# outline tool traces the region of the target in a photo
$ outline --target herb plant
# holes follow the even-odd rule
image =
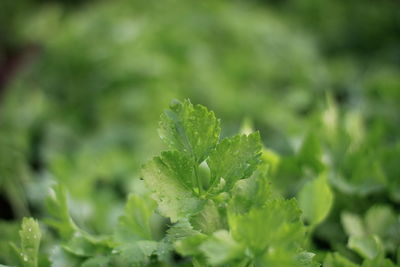
[[[331,267],[371,267],[375,266],[394,267],[394,263],[386,257],[387,253],[395,253],[398,246],[396,238],[390,238],[388,230],[396,234],[399,224],[392,210],[384,205],[369,208],[364,218],[349,212],[342,213],[342,224],[349,237],[347,247],[361,257],[361,266],[355,263],[344,254],[337,252],[329,253],[318,250],[311,239],[315,230],[329,215],[335,200],[333,190],[328,179],[325,165],[319,165],[317,159],[310,160],[321,175],[306,182],[299,191],[296,198],[284,198],[274,183],[279,172],[277,168],[279,157],[263,146],[258,132],[221,138],[220,120],[204,106],[192,104],[189,100],[172,102],[169,109],[160,116],[159,135],[169,149],[142,165],[141,181],[147,190],[129,195],[124,210],[112,233],[93,234],[79,225],[70,213],[66,189],[60,183],[53,186],[46,202],[48,216],[41,230],[37,221],[31,218],[23,220],[20,232],[20,245],[12,244],[19,266],[29,267],[44,266],[173,266],[302,267],[326,266]],[[45,224],[57,232],[57,242],[46,240],[46,234],[50,233]],[[300,149],[299,153],[307,166],[307,155],[317,149],[315,143],[312,150]],[[304,144],[312,144],[315,140],[310,136]],[[44,247],[39,251],[42,234]]]

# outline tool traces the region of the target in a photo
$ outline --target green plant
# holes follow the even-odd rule
[[[54,185],[46,202],[48,218],[43,221],[57,232],[57,242],[45,238],[39,254],[39,243],[42,235],[37,220],[24,218],[20,232],[21,246],[12,245],[20,265],[25,267],[48,266],[233,266],[313,267],[322,266],[368,267],[377,266],[394,267],[393,262],[385,256],[396,252],[398,242],[394,235],[398,234],[399,223],[393,210],[388,206],[383,205],[370,208],[364,218],[349,212],[344,212],[341,219],[345,232],[349,237],[347,247],[359,255],[359,260],[348,251],[339,248],[326,253],[315,247],[312,239],[314,232],[330,215],[335,202],[334,193],[327,177],[329,168],[315,157],[306,156],[319,150],[314,136],[307,137],[299,153],[302,159],[301,164],[314,166],[319,176],[306,182],[298,192],[298,199],[285,199],[273,184],[280,168],[284,168],[279,157],[263,147],[259,133],[240,134],[220,139],[220,120],[216,118],[213,112],[200,105],[193,105],[189,100],[172,102],[171,107],[161,115],[159,134],[170,150],[163,152],[143,165],[141,177],[146,189],[129,195],[125,208],[112,233],[92,233],[79,226],[70,213],[66,189],[60,184]]]

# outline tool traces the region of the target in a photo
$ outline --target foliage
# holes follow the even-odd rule
[[[0,94],[0,262],[12,266],[26,264],[18,253],[30,251],[39,266],[266,266],[393,266],[399,263],[399,239],[400,166],[397,162],[400,152],[399,67],[398,2],[385,0],[378,5],[369,0],[321,2],[313,0],[259,1],[145,1],[139,0],[89,1],[82,5],[61,5],[55,1],[5,1],[1,2],[0,50],[4,48],[18,59]],[[23,217],[34,217],[40,221],[41,242],[37,254],[25,246],[28,235],[18,232]],[[172,102],[170,108],[161,115],[159,127],[160,139],[156,137],[156,119],[171,98],[190,99],[214,109],[220,120],[206,108],[186,100]],[[0,53],[0,77],[10,60]]]

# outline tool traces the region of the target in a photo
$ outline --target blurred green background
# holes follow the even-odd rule
[[[158,117],[172,99],[190,99],[213,110],[222,121],[223,136],[233,135],[245,126],[260,130],[268,160],[274,159],[275,165],[270,175],[273,187],[287,197],[295,196],[305,181],[322,173],[327,174],[335,195],[335,203],[329,217],[314,233],[314,247],[318,250],[337,250],[356,258],[346,251],[346,231],[340,222],[344,212],[364,216],[373,206],[394,221],[388,228],[379,229],[388,256],[393,258],[400,239],[399,217],[400,205],[400,7],[400,1],[346,0],[329,1],[307,0],[200,1],[190,0],[141,0],[89,1],[1,0],[0,6],[0,262],[12,262],[6,242],[15,238],[20,219],[24,216],[45,217],[44,200],[50,185],[57,181],[65,184],[71,196],[73,217],[85,228],[94,233],[110,233],[122,209],[127,193],[143,191],[139,182],[140,165],[164,148],[157,135]]]

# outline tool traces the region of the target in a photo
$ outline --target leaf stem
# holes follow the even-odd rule
[[[203,193],[203,189],[202,184],[200,178],[198,174],[198,166],[196,160],[195,163],[193,167],[197,185],[199,189],[199,195],[201,196]]]

